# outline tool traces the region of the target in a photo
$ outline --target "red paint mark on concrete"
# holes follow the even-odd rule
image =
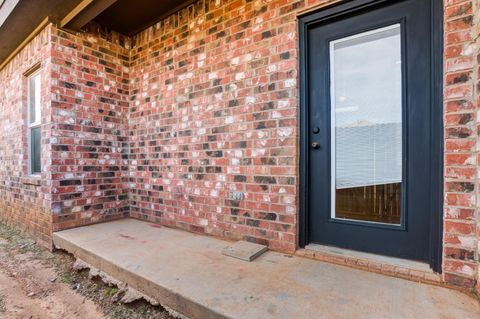
[[[130,240],[134,240],[136,238],[128,235],[120,234],[119,236]]]
[[[150,224],[151,227],[160,228],[164,227],[163,226],[159,224],[152,224],[154,223]]]

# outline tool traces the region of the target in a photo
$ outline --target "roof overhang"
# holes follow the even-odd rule
[[[0,0],[0,69],[28,43],[49,21],[56,21],[60,27],[78,31],[92,20],[101,25],[126,35],[131,36],[157,22],[161,19],[195,2],[196,0],[159,1],[154,0],[36,0]]]
[[[35,31],[40,24],[48,17],[52,19],[58,19],[62,18],[69,12],[79,4],[81,0],[5,0],[0,7],[0,66],[8,58],[11,53],[15,51],[30,34]]]

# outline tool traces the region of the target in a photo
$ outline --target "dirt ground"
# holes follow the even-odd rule
[[[133,319],[137,318],[154,319],[173,319],[164,308],[153,306],[144,301],[140,301],[127,305],[118,302],[118,288],[110,287],[98,280],[89,280],[87,271],[77,272],[72,269],[74,259],[68,254],[61,252],[52,253],[23,236],[19,233],[0,223],[0,318],[5,319],[61,319],[76,318],[95,319],[112,318],[119,319],[124,318]]]

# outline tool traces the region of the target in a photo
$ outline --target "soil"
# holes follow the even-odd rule
[[[118,289],[107,285],[99,280],[89,279],[87,271],[78,272],[72,269],[74,258],[70,255],[60,251],[52,253],[14,230],[0,223],[0,318],[5,319],[67,319],[71,318],[100,319],[112,318],[119,319],[123,318],[134,319],[173,319],[166,310],[161,307],[152,305],[142,300],[128,305],[118,302]]]

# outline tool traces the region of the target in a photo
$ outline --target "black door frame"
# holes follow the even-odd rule
[[[430,129],[432,144],[430,149],[431,167],[430,178],[431,200],[429,245],[429,265],[436,272],[441,273],[442,254],[443,218],[443,89],[443,0],[428,0],[431,4],[431,27],[432,37],[431,68],[432,72],[431,77],[432,125]],[[311,26],[320,22],[343,16],[359,10],[365,10],[383,4],[401,0],[344,0],[315,11],[299,16],[300,64],[300,169],[299,201],[300,205],[299,224],[299,246],[303,249],[308,243],[308,228],[309,218],[308,214],[309,188],[309,172],[308,154],[309,148],[308,131],[308,78],[308,63],[306,53],[308,52],[307,33]]]

